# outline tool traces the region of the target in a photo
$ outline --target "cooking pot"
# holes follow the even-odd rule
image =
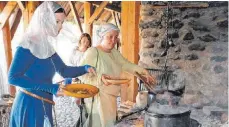
[[[151,105],[145,113],[144,123],[144,127],[191,127],[190,124],[190,115],[191,111],[187,109],[185,110],[183,110],[177,113],[172,114],[170,113],[167,114],[155,112],[151,110],[150,109],[151,106],[155,106],[156,105]],[[165,107],[167,111],[168,110],[172,110],[172,108]]]

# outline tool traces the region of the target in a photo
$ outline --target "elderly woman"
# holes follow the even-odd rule
[[[86,64],[96,67],[97,75],[95,76],[89,75],[87,74],[83,76],[79,77],[82,82],[93,85],[99,88],[99,93],[94,97],[93,102],[91,98],[89,99],[85,99],[87,110],[90,114],[91,108],[93,113],[89,115],[89,120],[88,118],[84,126],[89,126],[93,125],[93,127],[110,127],[114,126],[116,119],[117,106],[116,99],[120,92],[120,85],[113,85],[105,80],[108,78],[114,78],[120,77],[120,74],[124,71],[133,74],[135,73],[135,71],[146,76],[147,80],[151,83],[155,83],[155,78],[151,77],[147,70],[136,65],[126,60],[119,52],[119,51],[114,48],[117,42],[119,34],[119,29],[115,25],[111,24],[106,24],[101,26],[97,33],[101,40],[100,44],[96,47],[92,47],[87,50],[81,63],[81,65]]]
[[[55,38],[58,34],[62,27],[65,17],[64,9],[58,4],[54,2],[43,2],[35,11],[33,16],[20,44],[17,49],[9,71],[8,79],[10,84],[20,87],[13,104],[11,112],[9,127],[49,127],[53,126],[52,113],[53,95],[63,95],[62,88],[64,87],[57,83],[52,83],[52,79],[56,71],[57,72],[64,77],[76,77],[85,74],[89,72],[94,72],[93,68],[88,65],[76,67],[72,67],[66,66],[55,51],[53,45]]]

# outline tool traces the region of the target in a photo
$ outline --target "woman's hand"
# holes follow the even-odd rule
[[[155,76],[151,75],[145,75],[145,76],[147,80],[146,82],[152,85],[155,85],[157,83],[156,80]]]
[[[146,70],[145,69],[143,73],[145,74],[143,75],[146,79],[146,82],[151,85],[156,85],[157,81],[156,83],[156,77],[152,75],[150,75],[150,73]]]
[[[92,75],[96,75],[96,68],[89,65],[85,65],[85,70],[89,73],[94,74]]]
[[[63,84],[59,84],[59,88],[56,94],[56,96],[65,96],[64,91],[63,90],[65,86]]]
[[[111,79],[111,76],[103,74],[101,78],[102,81],[104,85],[109,86],[107,85],[111,85],[111,83],[107,82],[107,79]]]

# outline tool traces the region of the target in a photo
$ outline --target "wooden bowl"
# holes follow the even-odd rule
[[[67,86],[63,88],[64,92],[65,95],[74,97],[79,98],[87,98],[95,96],[99,91],[100,90],[96,87],[92,85],[86,84],[71,84],[67,85]]]
[[[107,81],[108,82],[114,85],[117,85],[126,84],[131,80],[129,79],[106,79]]]

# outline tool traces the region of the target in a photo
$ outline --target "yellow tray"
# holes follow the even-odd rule
[[[106,79],[107,81],[108,82],[114,85],[119,85],[128,83],[130,80],[131,79]]]
[[[64,92],[65,95],[79,98],[87,98],[95,96],[99,91],[100,90],[96,87],[88,84],[71,84],[67,85],[64,89],[63,88]]]

